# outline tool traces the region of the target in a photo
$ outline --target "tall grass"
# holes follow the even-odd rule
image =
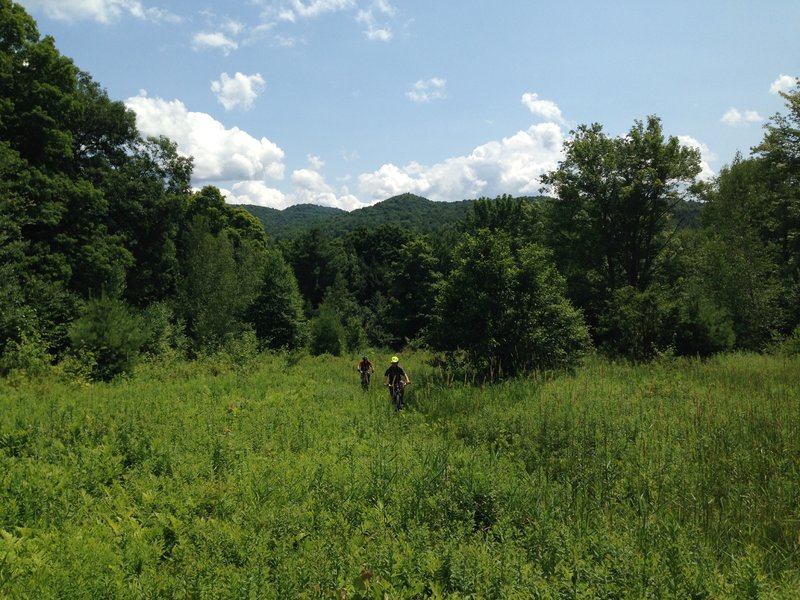
[[[483,386],[455,382],[430,368],[421,354],[403,357],[413,380],[405,412],[394,414],[378,376],[369,392],[361,391],[353,358],[265,356],[235,367],[215,359],[193,364],[149,365],[130,381],[78,386],[47,379],[0,387],[0,597],[229,598],[345,597],[350,598],[472,597],[565,598],[796,598],[800,583],[800,360],[733,354],[705,361],[675,360],[642,367],[591,361],[572,375],[541,377]]]

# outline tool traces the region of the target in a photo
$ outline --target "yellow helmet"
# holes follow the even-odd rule
[[[393,356],[391,359],[392,364],[393,363],[397,363],[399,362],[399,358],[397,356]]]

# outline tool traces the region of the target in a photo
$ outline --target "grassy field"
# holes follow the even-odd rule
[[[222,361],[144,365],[133,380],[94,385],[61,383],[55,379],[0,384],[0,598],[799,598],[800,590],[800,359],[735,354],[706,361],[670,361],[639,367],[591,361],[571,376],[545,377],[480,387],[453,381],[426,366],[423,354],[403,357],[413,379],[406,411],[395,415],[380,384],[362,392],[352,359],[265,355],[236,369]]]

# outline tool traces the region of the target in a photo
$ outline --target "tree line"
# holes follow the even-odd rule
[[[12,0],[0,0],[0,374],[67,360],[86,368],[92,377],[107,379],[129,370],[138,354],[194,357],[236,344],[255,349],[306,349],[314,353],[356,352],[366,347],[428,347],[454,368],[468,368],[485,375],[512,375],[533,369],[570,367],[591,349],[643,361],[665,352],[700,355],[736,349],[762,351],[781,341],[799,346],[800,299],[798,174],[800,170],[800,86],[784,95],[787,111],[768,120],[763,140],[747,158],[737,155],[713,182],[699,182],[700,153],[665,135],[656,115],[634,123],[627,135],[609,137],[599,124],[578,126],[565,144],[563,161],[542,179],[546,198],[479,198],[456,226],[425,234],[394,224],[361,226],[338,238],[316,227],[277,241],[268,237],[261,222],[243,208],[227,205],[218,188],[191,189],[192,162],[167,138],[145,138],[136,130],[134,114],[58,51],[52,38],[39,36],[35,21]],[[686,200],[702,201],[699,227],[680,227]]]

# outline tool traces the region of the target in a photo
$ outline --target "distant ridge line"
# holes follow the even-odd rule
[[[282,239],[292,237],[305,230],[317,227],[325,230],[327,234],[333,237],[343,236],[360,227],[373,228],[381,225],[393,223],[420,233],[431,233],[445,227],[452,226],[462,220],[476,200],[465,200],[450,202],[433,201],[411,193],[404,193],[387,199],[370,206],[359,208],[349,212],[342,209],[311,204],[303,204],[293,205],[282,210],[251,205],[239,205],[260,220],[271,239]]]

